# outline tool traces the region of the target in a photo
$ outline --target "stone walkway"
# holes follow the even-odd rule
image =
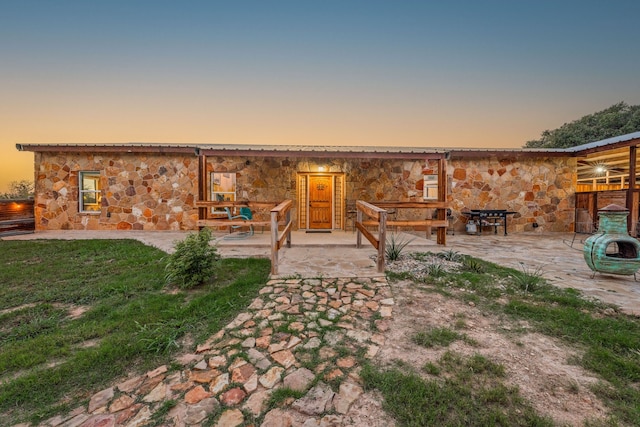
[[[163,365],[146,374],[129,378],[92,396],[88,405],[80,407],[63,417],[59,416],[45,421],[46,426],[77,427],[142,426],[153,421],[160,425],[199,426],[210,417],[215,417],[214,426],[225,427],[254,424],[254,420],[263,417],[261,427],[297,427],[379,425],[378,420],[358,414],[357,422],[350,410],[363,392],[359,379],[358,352],[372,359],[385,341],[384,332],[388,329],[394,303],[388,283],[383,277],[358,279],[272,279],[260,292],[248,309],[191,354],[185,354],[176,359],[185,368],[174,371]],[[290,400],[283,408],[269,409],[266,404],[274,390],[281,387],[306,392],[302,398]],[[168,401],[174,406],[158,421],[153,415],[165,409]],[[338,392],[334,393],[330,385],[339,383]]]

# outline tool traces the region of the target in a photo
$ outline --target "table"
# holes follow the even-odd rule
[[[507,229],[508,215],[512,215],[516,213],[511,211],[503,210],[483,210],[475,209],[470,211],[460,212],[464,215],[469,218],[469,223],[473,222],[477,225],[476,230],[476,234],[480,235],[483,227],[490,226],[494,226],[494,234],[497,234],[497,230],[500,225],[504,228],[504,235],[507,235]]]

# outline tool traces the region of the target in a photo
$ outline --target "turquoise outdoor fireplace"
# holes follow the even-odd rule
[[[629,235],[627,228],[628,209],[612,204],[598,211],[599,215],[599,223],[598,232],[586,239],[583,251],[584,258],[587,264],[594,273],[592,277],[597,272],[620,275],[634,275],[640,268],[640,243]]]

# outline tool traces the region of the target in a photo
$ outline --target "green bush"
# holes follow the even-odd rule
[[[184,240],[177,243],[175,247],[175,252],[169,256],[165,271],[166,273],[165,277],[168,284],[173,284],[183,289],[189,289],[201,284],[211,279],[215,273],[217,262],[219,258],[216,247],[210,245],[211,236],[211,232],[208,228],[204,228],[198,233],[191,233]]]
[[[391,234],[389,239],[387,239],[385,248],[385,252],[387,260],[391,261],[395,261],[400,259],[403,251],[407,245],[413,241],[413,239],[406,240],[404,239],[398,239],[395,234]]]

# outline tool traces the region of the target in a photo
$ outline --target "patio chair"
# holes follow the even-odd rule
[[[583,245],[585,238],[576,239],[579,234],[588,235],[594,234],[597,230],[597,226],[594,222],[592,217],[587,209],[576,209],[576,213],[573,238],[570,242],[566,241],[563,242],[572,248],[577,239],[579,241]]]
[[[229,225],[230,234],[224,237],[224,239],[244,239],[249,237],[254,234],[253,224],[248,224],[249,229],[243,231],[242,228],[248,227],[244,225]],[[227,214],[229,220],[241,219],[248,221],[252,219],[252,215],[251,210],[247,207],[240,207],[240,215],[232,215],[230,208],[224,208]]]

